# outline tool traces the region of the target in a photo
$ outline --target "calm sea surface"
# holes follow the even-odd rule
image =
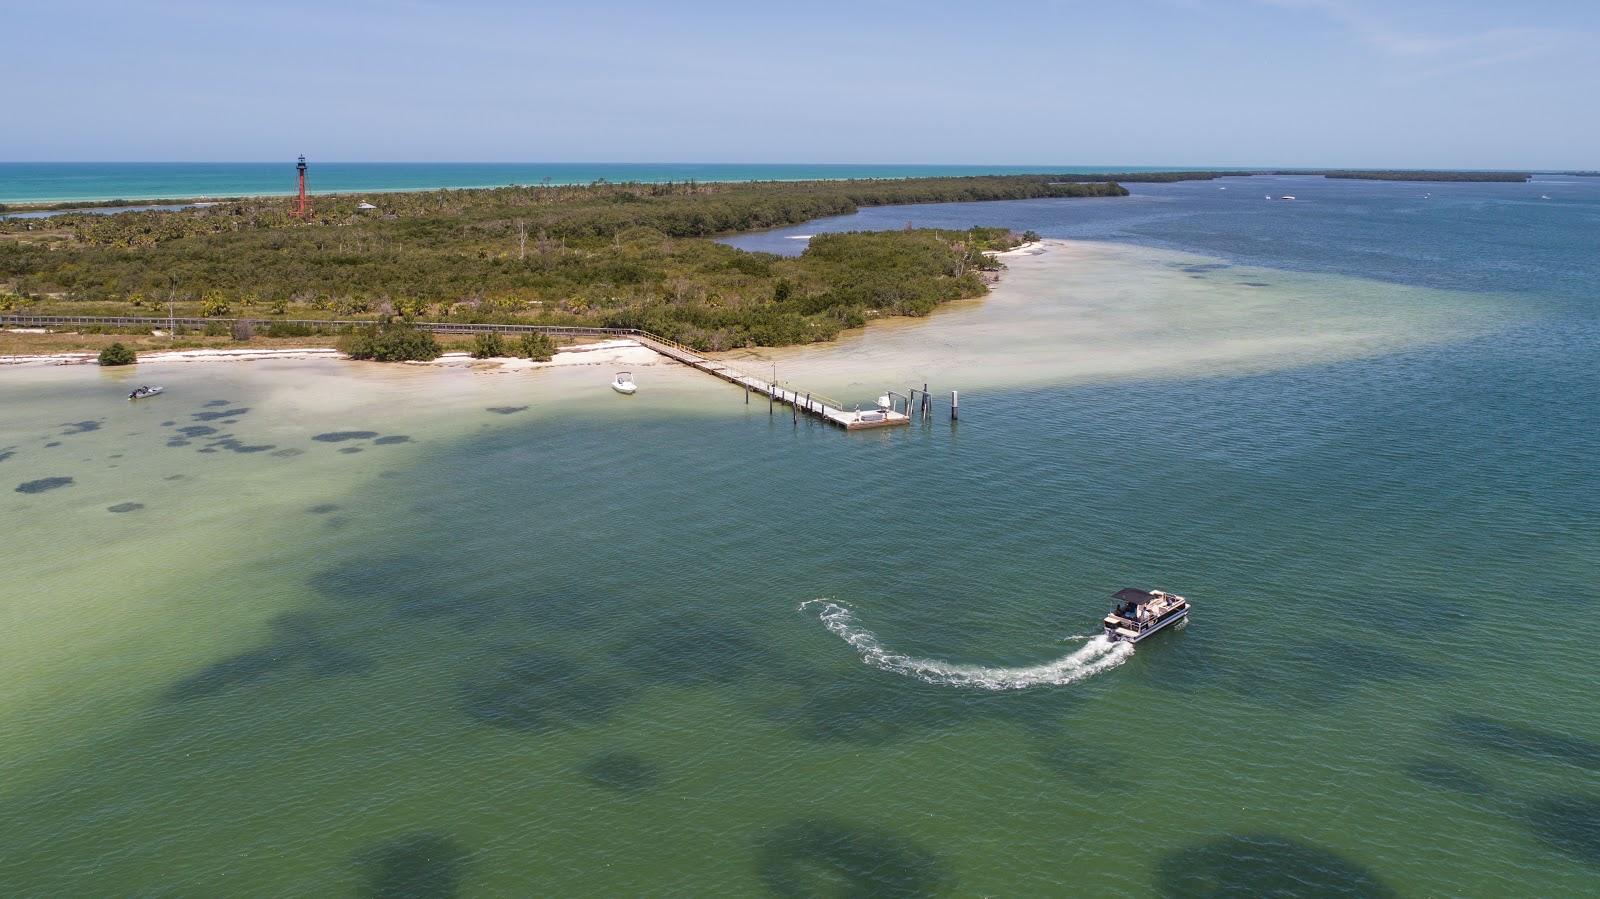
[[[852,403],[906,383],[962,390],[962,420],[852,435],[791,419],[683,367],[642,367],[635,398],[612,395],[602,367],[511,373],[317,362],[0,370],[0,567],[0,895],[285,895],[1585,895],[1600,881],[1600,351],[1600,183],[1417,185],[1239,180],[1136,187],[1131,198],[885,208],[735,242],[768,250],[799,247],[793,236],[841,228],[1002,224],[1076,241],[1019,259],[996,294],[913,323],[878,323],[834,346],[737,357]],[[1194,601],[1193,621],[1125,654],[1091,639],[1110,592],[1126,584],[1172,588]],[[167,395],[130,405],[132,383],[165,383]]]
[[[1151,167],[918,165],[830,164],[648,163],[359,163],[310,161],[308,185],[315,192],[352,192],[494,187],[518,184],[580,184],[602,179],[619,182],[807,180],[814,179],[899,178],[1064,171],[1079,172],[1160,171]],[[281,162],[209,163],[66,163],[0,162],[0,203],[23,203],[289,194],[297,191],[294,159]]]

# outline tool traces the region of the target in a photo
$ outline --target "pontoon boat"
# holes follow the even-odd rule
[[[1184,597],[1159,590],[1147,591],[1134,588],[1125,588],[1112,595],[1119,602],[1103,622],[1106,636],[1111,640],[1136,643],[1171,624],[1186,618],[1191,606]]]

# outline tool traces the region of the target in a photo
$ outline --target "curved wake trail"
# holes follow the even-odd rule
[[[1072,684],[1121,664],[1133,653],[1133,644],[1112,641],[1102,635],[1090,638],[1083,646],[1061,658],[1034,666],[1002,667],[956,664],[933,659],[915,658],[888,649],[869,631],[858,625],[851,610],[828,600],[816,599],[801,603],[800,609],[817,608],[818,617],[827,629],[852,646],[866,663],[877,668],[917,678],[931,684],[973,687],[997,691]]]

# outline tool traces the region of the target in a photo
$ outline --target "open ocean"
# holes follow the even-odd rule
[[[850,403],[914,384],[962,391],[962,420],[851,434],[800,421],[680,365],[636,368],[637,396],[614,396],[600,367],[513,373],[321,362],[0,369],[0,568],[0,895],[612,895],[1584,896],[1600,877],[1600,179],[1549,178],[1530,184],[1394,184],[1283,177],[1133,186],[1132,197],[884,208],[731,242],[795,252],[807,233],[865,227],[1008,225],[1075,241],[1013,262],[998,291],[915,322],[879,322],[832,345],[736,356]],[[1092,639],[1114,589],[1160,586],[1191,598],[1191,622],[1122,652]],[[132,383],[164,383],[165,396],[129,404]]]
[[[601,179],[617,182],[743,181],[886,178],[1065,172],[1157,171],[1163,169],[1145,167],[847,164],[633,163],[377,163],[323,162],[309,161],[308,188],[315,193],[344,193],[551,184],[585,184]],[[297,192],[295,159],[278,162],[204,163],[66,163],[0,162],[0,203],[31,203],[281,195]]]

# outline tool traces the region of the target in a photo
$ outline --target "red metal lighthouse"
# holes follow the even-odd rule
[[[306,179],[307,165],[305,155],[300,155],[298,159],[297,171],[298,175],[298,198],[292,213],[295,217],[302,218],[309,217],[311,209],[306,190]]]

